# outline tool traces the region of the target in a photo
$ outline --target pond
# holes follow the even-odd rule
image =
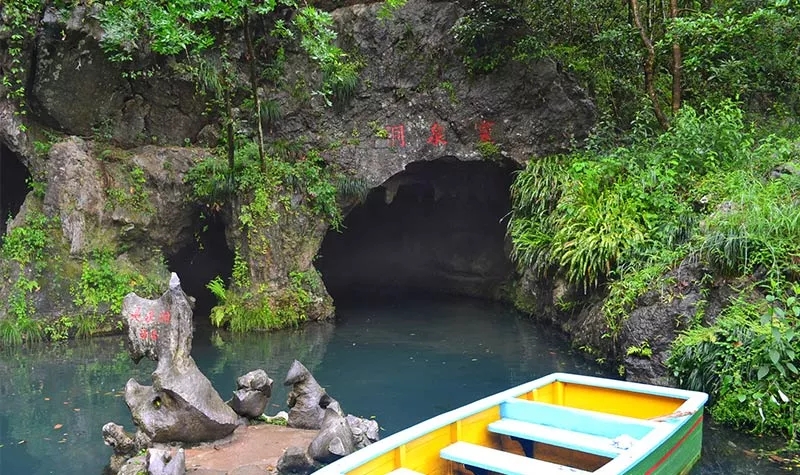
[[[244,336],[231,335],[200,326],[195,335],[193,355],[202,371],[209,377],[224,399],[229,397],[238,376],[255,368],[263,368],[276,380],[268,414],[285,409],[286,390],[281,383],[293,359],[301,360],[347,412],[378,419],[385,436],[435,415],[509,387],[557,371],[606,376],[604,370],[571,351],[568,344],[550,327],[537,325],[506,306],[490,302],[460,298],[407,298],[340,305],[337,324],[310,324],[300,329]],[[112,420],[132,431],[133,425],[121,392],[130,377],[148,385],[154,364],[146,360],[135,366],[130,360],[122,336],[60,343],[32,349],[5,350],[0,356],[0,475],[33,474],[100,474],[112,451],[102,443],[101,426]],[[757,474],[784,473],[776,465],[746,456],[743,450],[758,447],[763,441],[706,424],[703,458],[691,474]]]

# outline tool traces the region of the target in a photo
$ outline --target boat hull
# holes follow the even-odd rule
[[[399,432],[317,471],[316,475],[339,475],[434,474],[495,473],[518,475],[533,473],[619,475],[675,475],[687,473],[700,457],[702,438],[703,408],[708,396],[702,393],[585,376],[556,373],[496,394],[433,418]]]

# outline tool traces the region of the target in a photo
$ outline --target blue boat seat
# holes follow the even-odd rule
[[[657,422],[629,417],[610,414],[539,402],[514,398],[505,401],[501,404],[500,413],[501,418],[514,420],[547,426],[577,433],[576,437],[581,434],[613,439],[621,437],[640,440],[658,426]]]
[[[507,475],[529,475],[533,474],[540,475],[588,475],[592,473],[581,470],[494,449],[465,442],[457,442],[446,447],[440,451],[440,457],[447,460]]]
[[[421,473],[413,470],[402,467],[394,470],[388,473],[387,475],[425,475]]]
[[[610,458],[614,458],[622,452],[621,448],[616,446],[613,439],[605,437],[582,433],[539,424],[510,419],[502,419],[489,424],[488,428],[491,432],[518,438],[557,446],[597,455]]]

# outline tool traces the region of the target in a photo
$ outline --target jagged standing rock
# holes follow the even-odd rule
[[[182,290],[177,276],[173,272],[168,289],[157,301],[144,299],[132,293],[124,297],[122,313],[128,322],[128,340],[131,357],[137,362],[145,356],[158,362],[152,375],[154,386],[142,386],[132,379],[126,384],[125,399],[137,426],[156,442],[198,442],[216,440],[229,436],[241,422],[236,414],[222,399],[206,377],[198,368],[190,355],[193,329],[192,310],[190,300]]]
[[[320,429],[325,415],[325,410],[330,407],[341,416],[344,416],[338,403],[325,392],[305,366],[295,359],[288,372],[283,386],[293,386],[286,403],[290,408],[287,424],[288,427],[307,429]]]
[[[115,454],[111,460],[112,470],[121,464],[120,472],[133,462],[120,463],[124,458],[154,443],[197,442],[216,440],[229,436],[241,422],[235,412],[224,402],[208,380],[197,367],[190,355],[193,329],[192,305],[188,296],[183,292],[177,275],[172,273],[169,283],[169,289],[157,300],[144,299],[132,293],[124,298],[122,312],[128,324],[128,341],[130,356],[137,364],[144,356],[158,362],[156,369],[152,374],[153,386],[145,386],[132,379],[127,382],[125,390],[125,401],[139,430],[133,438],[118,425],[111,423],[104,425],[103,432],[105,443],[113,447]],[[164,460],[164,466],[172,467],[178,458],[170,456],[170,460]]]
[[[347,421],[343,416],[332,409],[328,407],[325,411],[321,429],[309,446],[308,451],[309,456],[316,461],[323,463],[329,463],[352,453],[356,450],[353,434]]]

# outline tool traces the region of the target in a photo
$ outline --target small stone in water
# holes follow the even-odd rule
[[[58,429],[62,428],[63,426],[63,424],[58,424],[54,425],[53,429],[57,430]]]

